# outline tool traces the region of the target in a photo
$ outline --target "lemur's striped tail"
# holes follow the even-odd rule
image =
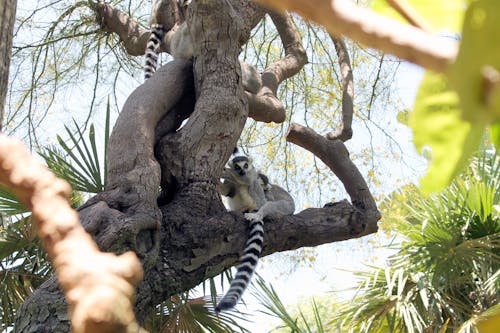
[[[161,43],[162,39],[163,39],[164,33],[163,25],[159,24],[152,24],[151,29],[151,34],[146,47],[145,54],[144,76],[146,80],[150,78],[156,70],[158,56]]]
[[[255,270],[259,258],[262,251],[264,232],[263,228],[264,222],[256,220],[258,221],[250,221],[250,233],[245,248],[244,253],[240,259],[236,274],[234,278],[231,282],[230,287],[215,309],[217,313],[224,310],[228,310],[234,307],[240,299],[243,293],[249,284],[252,275]]]

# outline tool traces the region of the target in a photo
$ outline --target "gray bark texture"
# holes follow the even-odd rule
[[[128,98],[113,130],[108,147],[108,182],[106,191],[92,198],[79,209],[81,222],[103,250],[119,253],[134,250],[144,266],[144,279],[137,289],[136,316],[141,323],[155,306],[169,297],[196,286],[206,279],[217,275],[237,263],[247,237],[248,224],[241,214],[227,212],[216,189],[220,175],[240,135],[252,105],[260,105],[267,110],[259,114],[263,118],[273,110],[281,113],[282,106],[274,95],[279,83],[298,72],[307,61],[297,32],[288,16],[273,13],[272,18],[285,45],[285,58],[269,67],[263,76],[263,86],[260,92],[252,96],[243,90],[238,56],[252,29],[264,17],[265,11],[250,0],[198,0],[192,2],[186,16],[194,46],[194,61],[174,60],[159,69],[154,76],[136,89]],[[330,140],[298,125],[292,127],[288,139],[319,156],[343,182],[352,200],[328,204],[322,208],[311,208],[294,215],[265,220],[264,255],[306,246],[312,246],[359,237],[375,232],[380,215],[365,182],[352,162],[342,140]],[[63,295],[54,276],[34,293],[19,310],[15,332],[68,332],[70,327]],[[98,9],[106,29],[116,32],[134,30],[121,25],[124,19],[112,20],[123,15],[105,4]],[[134,44],[148,39],[130,36],[128,48],[141,49]]]
[[[6,95],[9,76],[9,71],[12,43],[13,32],[16,12],[17,0],[2,0],[0,3],[0,131],[2,130]]]

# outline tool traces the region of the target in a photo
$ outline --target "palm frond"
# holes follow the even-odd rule
[[[0,185],[0,214],[9,216],[22,214],[28,212],[27,208],[23,205],[21,203],[14,194],[13,194],[6,188]]]
[[[43,158],[50,169],[59,177],[68,181],[74,190],[89,193],[98,193],[104,191],[106,183],[106,177],[107,167],[106,163],[107,151],[107,145],[109,138],[110,114],[109,99],[106,114],[106,119],[103,156],[104,162],[100,163],[97,147],[94,124],[91,124],[87,141],[84,137],[84,133],[74,120],[76,135],[65,125],[66,132],[69,137],[70,146],[57,134],[57,138],[60,148],[52,147],[46,147],[39,150],[39,155]]]
[[[243,321],[248,321],[245,316],[235,310],[217,314],[214,305],[209,297],[189,298],[189,291],[172,297],[158,306],[157,311],[148,318],[146,322],[146,329],[157,332],[180,333],[202,333],[206,332],[221,333],[232,333],[238,331],[244,333],[250,332],[239,323]]]

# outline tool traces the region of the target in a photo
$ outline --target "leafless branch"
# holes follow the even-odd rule
[[[338,60],[341,72],[342,92],[342,115],[340,127],[334,132],[328,133],[326,136],[327,139],[332,140],[339,139],[345,142],[351,138],[353,134],[351,124],[352,126],[353,111],[354,87],[352,69],[347,48],[342,38],[330,35],[335,47],[338,56]]]

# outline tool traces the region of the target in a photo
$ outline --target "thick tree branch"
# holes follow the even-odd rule
[[[335,47],[338,57],[338,61],[341,72],[342,96],[342,114],[340,127],[336,131],[328,133],[326,136],[327,139],[332,140],[339,139],[345,142],[351,138],[353,134],[351,124],[352,126],[353,112],[354,88],[352,69],[347,48],[342,38],[330,35]]]
[[[444,72],[456,57],[458,49],[456,43],[421,30],[384,17],[352,3],[347,0],[319,0],[315,1],[303,0],[256,0],[260,3],[281,11],[288,10],[296,11],[305,18],[310,19],[324,26],[333,35],[344,35],[360,42],[369,47],[381,50],[429,69],[439,72]]]
[[[100,252],[94,242],[81,226],[76,212],[70,207],[67,198],[71,191],[70,185],[57,178],[29,154],[22,143],[0,134],[0,180],[12,190],[24,205],[30,208],[37,227],[38,234],[53,264],[61,286],[65,291],[74,332],[138,332],[140,328],[135,321],[131,304],[135,291],[135,286],[142,277],[142,269],[134,253],[128,252],[118,257],[113,254]]]
[[[107,3],[99,2],[97,5],[97,10],[98,20],[103,28],[109,31],[116,33],[120,38],[128,54],[135,56],[145,54],[146,45],[151,33],[149,29],[145,29],[140,26],[134,21],[124,12]]]

